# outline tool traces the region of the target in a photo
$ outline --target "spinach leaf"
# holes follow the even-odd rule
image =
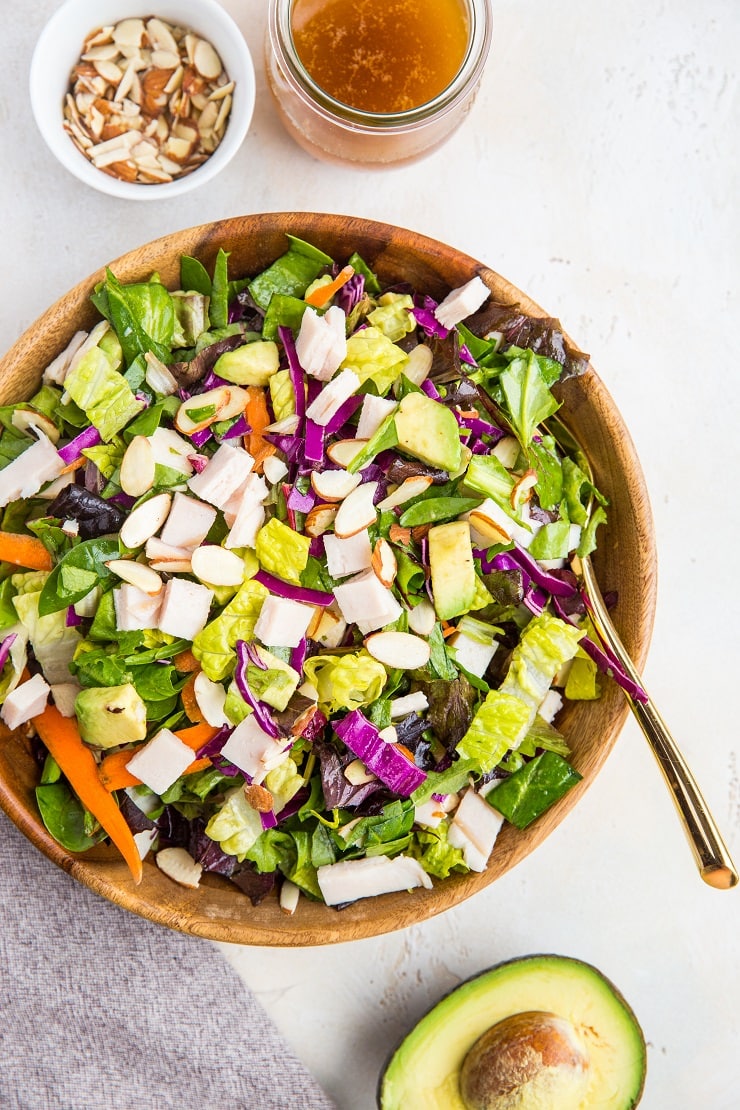
[[[94,586],[105,583],[113,576],[105,563],[117,557],[119,553],[118,541],[96,538],[83,541],[66,554],[58,565],[49,575],[43,587],[39,601],[39,615],[45,617],[81,600]],[[84,572],[81,576],[78,571]]]
[[[58,781],[36,786],[36,798],[40,813],[45,826],[54,839],[69,851],[84,852],[102,840],[106,834],[101,829],[91,833],[92,818],[73,793],[65,781]]]
[[[203,264],[198,260],[190,256],[182,255],[180,262],[180,288],[186,292],[192,291],[210,297],[211,293],[211,280]]]

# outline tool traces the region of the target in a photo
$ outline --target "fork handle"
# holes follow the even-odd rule
[[[666,724],[649,695],[646,702],[638,701],[625,692],[631,709],[651,747],[672,797],[685,831],[701,877],[709,885],[717,889],[730,889],[738,883],[738,875],[728,850],[692,774]],[[632,680],[644,689],[642,680],[619,637],[606,608],[588,558],[582,560],[582,573],[587,596],[591,604],[591,616],[598,635],[613,654]]]

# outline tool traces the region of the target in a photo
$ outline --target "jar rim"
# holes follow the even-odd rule
[[[489,52],[492,34],[492,19],[491,0],[464,0],[470,18],[470,33],[465,55],[455,76],[449,84],[434,97],[413,108],[387,113],[381,113],[355,108],[333,97],[317,84],[301,61],[293,40],[291,14],[294,0],[271,0],[268,18],[268,31],[273,49],[296,83],[302,96],[329,118],[351,126],[385,132],[402,131],[416,124],[446,115],[478,81]]]

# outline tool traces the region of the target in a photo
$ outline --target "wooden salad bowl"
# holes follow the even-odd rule
[[[274,894],[256,908],[228,879],[206,874],[195,891],[176,885],[150,861],[145,861],[143,882],[135,887],[125,864],[114,850],[98,848],[72,856],[51,838],[39,817],[34,791],[39,771],[22,730],[0,732],[0,805],[23,833],[52,861],[85,885],[124,908],[167,927],[212,940],[267,946],[314,945],[341,942],[385,933],[415,924],[465,901],[519,863],[541,844],[578,802],[608,756],[629,711],[625,697],[615,684],[605,679],[600,700],[567,704],[558,721],[571,747],[573,763],[583,780],[524,832],[507,823],[499,834],[487,871],[435,881],[433,890],[420,889],[361,900],[340,911],[303,898],[292,918],[281,911]],[[387,283],[405,280],[438,298],[478,273],[499,302],[519,303],[529,315],[546,315],[528,296],[482,263],[450,247],[412,231],[359,218],[307,213],[271,213],[234,218],[181,231],[136,248],[109,265],[123,283],[147,278],[156,270],[171,289],[179,284],[179,257],[185,253],[197,257],[210,269],[220,246],[230,252],[229,269],[234,276],[255,274],[286,249],[286,232],[306,239],[341,261],[356,249]],[[602,587],[618,595],[613,618],[638,669],[644,664],[652,630],[656,598],[656,557],[651,512],[642,472],[630,435],[609,393],[593,368],[586,375],[568,380],[562,387],[562,415],[588,450],[599,488],[610,498],[609,523],[601,530],[595,565]],[[79,328],[89,328],[98,317],[88,297],[104,274],[103,269],[79,283],[52,306],[20,338],[0,362],[0,404],[23,399],[33,394],[45,367]]]

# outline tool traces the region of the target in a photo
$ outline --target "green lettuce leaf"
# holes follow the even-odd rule
[[[206,826],[205,834],[220,845],[224,852],[237,857],[240,862],[246,858],[249,851],[262,834],[263,830],[260,815],[246,800],[241,785],[228,793],[221,808],[211,817]]]
[[[304,670],[307,679],[318,690],[318,702],[321,709],[327,716],[342,709],[353,710],[370,704],[380,696],[387,679],[386,669],[363,648],[357,652],[338,656],[313,656],[305,661]]]
[[[416,329],[417,324],[412,311],[414,306],[412,297],[406,294],[387,293],[378,297],[378,307],[368,313],[367,318],[371,326],[377,328],[394,344]]]
[[[248,284],[249,291],[254,301],[263,311],[267,309],[273,296],[277,294],[291,297],[302,298],[310,284],[326,266],[332,266],[332,258],[315,247],[293,236],[288,235],[289,249]]]
[[[467,732],[457,746],[457,751],[462,758],[475,760],[476,769],[483,773],[491,771],[501,760],[510,748],[516,747],[522,736],[528,728],[531,720],[530,707],[518,697],[498,690],[491,690],[478,710]]]
[[[578,641],[583,637],[583,631],[575,628],[559,618],[544,613],[530,621],[513,651],[506,676],[501,686],[501,691],[518,697],[531,709],[530,723],[557,673],[564,664],[575,656],[578,649]]]
[[[12,599],[20,621],[26,631],[37,661],[44,672],[44,676],[49,683],[57,683],[69,681],[69,666],[82,639],[77,629],[66,625],[66,605],[64,610],[45,615],[40,612],[41,591],[35,592],[20,592]],[[12,576],[16,579],[21,576]]]
[[[80,361],[68,374],[65,380],[65,388],[74,401],[86,414],[91,423],[95,426],[104,440],[108,441],[144,408],[144,402],[137,399],[127,382],[98,346],[87,351]]]
[[[427,873],[441,879],[447,879],[452,871],[466,873],[469,869],[465,863],[462,849],[451,847],[448,841],[449,821],[445,820],[435,829],[417,830],[407,853],[417,859]]]
[[[526,763],[487,795],[486,801],[519,829],[524,829],[558,800],[582,778],[562,757],[551,751],[545,751],[534,759]]]
[[[296,410],[296,400],[289,370],[285,369],[279,371],[271,376],[268,383],[275,421],[280,421],[294,414]]]
[[[377,327],[368,326],[348,338],[346,356],[340,368],[352,370],[359,377],[361,384],[372,381],[380,395],[385,394],[399,376],[408,359],[407,354],[393,342]]]
[[[238,640],[252,640],[254,633],[254,628],[264,601],[269,591],[258,582],[248,579],[239,589],[237,593],[216,618],[208,624],[196,636],[193,642],[192,650],[208,677],[215,681],[221,681],[233,672],[236,661],[235,647]]]
[[[558,520],[546,524],[536,533],[529,546],[529,552],[536,560],[555,560],[567,557],[570,547],[570,523],[566,520]]]
[[[274,517],[260,529],[257,535],[255,549],[257,558],[262,568],[286,581],[299,585],[309,557],[310,538],[292,530],[289,526]]]
[[[175,311],[171,295],[160,281],[153,281],[123,285],[108,268],[105,281],[96,291],[93,301],[111,323],[120,341],[126,364],[130,365],[140,356],[151,350],[163,363],[171,362],[171,350],[175,327]]]
[[[498,380],[512,426],[518,439],[525,449],[530,445],[537,426],[561,406],[550,391],[542,376],[536,356],[529,349],[522,357],[514,359],[500,375]]]

